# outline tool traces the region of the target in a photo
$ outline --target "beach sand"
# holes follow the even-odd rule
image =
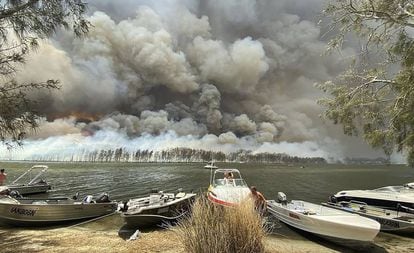
[[[0,232],[1,252],[5,253],[26,252],[43,252],[47,253],[58,252],[131,252],[141,252],[145,253],[154,252],[178,253],[185,252],[183,246],[178,239],[176,233],[171,230],[159,230],[148,232],[142,232],[136,240],[128,241],[119,236],[117,231],[110,232],[106,231],[97,231],[86,228],[62,228],[64,229],[42,230],[22,229],[16,230],[12,229]],[[266,252],[322,252],[340,252],[325,247],[310,241],[293,241],[286,239],[270,236],[265,240]]]
[[[112,217],[106,218],[99,221],[73,226],[61,228],[43,228],[38,229],[28,228],[0,228],[0,252],[4,253],[29,252],[43,252],[47,253],[58,252],[66,253],[77,252],[107,252],[111,253],[136,252],[148,253],[153,252],[180,253],[185,251],[174,229],[154,229],[145,231],[141,231],[137,239],[128,241],[130,236],[134,231],[122,229],[122,221],[117,214]],[[414,239],[395,235],[382,233],[375,239],[375,243],[366,248],[350,248],[341,246],[321,240],[320,238],[301,234],[286,228],[282,225],[265,238],[265,249],[267,253],[278,253],[293,252],[303,253],[354,252],[370,252],[374,253],[395,252],[414,252]]]

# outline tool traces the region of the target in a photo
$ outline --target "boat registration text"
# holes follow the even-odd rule
[[[293,218],[301,220],[300,219],[300,218],[297,214],[291,213],[289,213],[289,216]]]
[[[29,209],[14,207],[13,206],[10,210],[10,213],[18,214],[19,215],[30,216],[34,216],[37,211],[36,209]]]

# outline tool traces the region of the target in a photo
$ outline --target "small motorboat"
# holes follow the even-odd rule
[[[206,169],[218,169],[218,166],[215,165],[214,161],[211,161],[207,163],[208,164],[203,167]]]
[[[44,226],[81,220],[99,217],[113,213],[118,209],[118,203],[111,201],[106,193],[105,193],[95,198],[91,195],[87,195],[84,199],[79,201],[75,198],[60,197],[50,198],[14,198],[10,196],[2,196],[0,199],[0,223],[2,223],[13,226],[29,226],[33,227],[40,226]]]
[[[196,194],[194,193],[187,193],[180,191],[177,193],[166,193],[159,191],[160,192],[152,193],[147,197],[131,199],[125,203],[120,205],[121,217],[123,217],[127,227],[136,228],[149,227],[169,223],[171,224],[181,217],[185,216],[190,211],[192,202],[194,201]]]
[[[334,208],[352,213],[358,214],[365,217],[373,219],[377,221],[381,224],[381,230],[388,232],[414,232],[414,214],[412,213],[413,209],[407,208],[400,206],[396,211],[370,206],[365,203],[352,200],[348,202],[331,203],[331,202],[321,204],[328,207]]]
[[[247,184],[241,176],[239,170],[235,169],[217,169],[212,173],[210,182],[210,186],[208,190],[208,198],[211,202],[225,206],[234,206],[238,205],[243,201],[248,198],[251,192]],[[229,177],[226,175],[232,175]]]
[[[387,186],[372,190],[347,190],[341,191],[337,193],[329,198],[329,202],[335,203],[351,201],[357,201],[365,203],[368,205],[392,210],[396,210],[398,206],[404,206],[410,208],[414,208],[414,190],[408,190],[408,189],[395,186]]]
[[[287,224],[293,227],[328,239],[335,242],[346,243],[347,245],[358,244],[364,244],[372,242],[380,230],[380,225],[377,221],[363,217],[358,215],[328,207],[299,200],[292,200],[288,202],[284,193],[278,192],[278,201],[272,200],[267,201],[268,212],[274,216],[282,222]]]
[[[17,191],[19,194],[24,195],[35,194],[40,193],[44,193],[51,189],[50,184],[42,177],[48,169],[48,166],[44,165],[35,165],[29,169],[24,173],[7,186],[10,191]],[[38,171],[36,175],[31,175],[36,172],[36,170]]]

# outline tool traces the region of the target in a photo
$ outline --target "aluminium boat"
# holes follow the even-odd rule
[[[213,172],[211,176],[210,184],[207,195],[209,200],[214,203],[225,206],[235,206],[239,204],[250,196],[250,190],[247,184],[242,177],[238,169],[218,169]],[[234,175],[230,178],[226,178],[226,175]]]
[[[48,170],[48,166],[44,165],[35,165],[30,168],[25,172],[17,178],[10,184],[7,186],[10,191],[17,191],[19,194],[24,195],[35,194],[40,193],[44,193],[51,189],[50,184],[42,177],[46,172]],[[37,171],[37,173],[33,176],[31,175]]]
[[[121,216],[124,220],[126,224],[126,227],[135,228],[151,227],[152,226],[161,225],[167,223],[174,223],[178,219],[186,215],[190,211],[191,205],[195,198],[196,194],[194,193],[188,193],[180,191],[177,193],[165,193],[161,191],[160,192],[152,193],[146,197],[131,199],[122,205],[121,206]]]
[[[393,232],[410,233],[414,232],[414,214],[412,213],[412,209],[405,208],[401,206],[396,211],[370,206],[365,203],[351,200],[352,201],[345,201],[337,203],[333,203],[329,202],[321,204],[328,207],[334,208],[363,216],[369,218],[373,219],[377,221],[381,224],[381,231],[389,232]]]
[[[0,199],[0,223],[1,223],[13,226],[28,226],[33,227],[44,226],[94,218],[114,213],[118,209],[118,204],[110,200],[107,194],[103,194],[95,198],[91,195],[86,196],[84,199],[79,201],[73,198],[62,197],[48,198],[14,198],[10,196],[2,196]]]
[[[267,209],[270,214],[274,216],[282,222],[295,228],[330,240],[334,242],[344,243],[347,245],[368,244],[373,241],[380,229],[380,225],[377,221],[354,214],[340,210],[299,200],[292,200],[288,202],[285,194],[278,192],[278,201],[272,200],[267,200]]]

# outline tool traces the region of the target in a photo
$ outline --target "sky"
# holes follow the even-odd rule
[[[318,0],[225,0],[183,0],[145,1],[133,0],[89,0],[88,18],[92,25],[89,34],[79,40],[70,31],[60,31],[53,38],[42,42],[38,50],[30,54],[26,63],[16,77],[21,82],[59,79],[62,86],[60,90],[31,94],[39,102],[37,110],[44,115],[36,132],[30,133],[23,147],[10,151],[0,146],[0,159],[32,159],[39,156],[52,156],[67,157],[80,152],[123,147],[128,150],[159,150],[177,147],[184,147],[229,152],[245,149],[254,152],[284,153],[297,156],[322,157],[330,161],[339,161],[347,157],[383,157],[382,152],[371,149],[360,138],[344,136],[341,128],[320,117],[324,110],[316,101],[325,96],[314,84],[333,79],[346,68],[356,51],[351,45],[331,54],[325,53],[330,34],[326,35],[327,22],[319,22],[324,1]],[[395,156],[392,161],[399,162],[403,160],[401,156]]]

